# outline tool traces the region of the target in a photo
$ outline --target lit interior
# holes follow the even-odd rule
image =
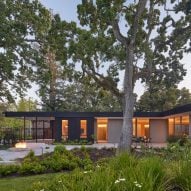
[[[68,138],[68,120],[62,120],[62,137],[64,140]]]
[[[101,119],[97,119],[97,138],[98,142],[106,142],[107,140],[107,133],[108,123],[108,119],[104,118],[99,118]]]
[[[137,137],[145,137],[143,136],[149,137],[149,119],[137,119]]]
[[[80,125],[81,131],[80,138],[87,138],[87,120],[80,120]]]

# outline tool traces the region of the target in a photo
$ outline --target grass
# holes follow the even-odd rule
[[[63,173],[52,173],[50,174],[39,175],[23,177],[5,178],[0,179],[0,190],[3,191],[26,191],[30,189],[33,184],[33,183],[38,182],[47,182],[52,179],[57,177],[59,175]]]

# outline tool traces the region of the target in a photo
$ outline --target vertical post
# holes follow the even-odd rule
[[[36,125],[36,144],[37,142],[37,115],[36,117],[35,123]]]
[[[53,121],[50,120],[50,126],[52,130],[52,141],[54,137],[53,135],[53,131],[54,129]]]
[[[44,136],[44,119],[43,122],[43,142],[45,137]]]
[[[135,137],[137,137],[137,117],[135,120]]]
[[[189,136],[191,139],[191,113],[189,116]]]
[[[25,140],[25,124],[26,126],[25,119],[25,115],[24,118],[24,142]]]

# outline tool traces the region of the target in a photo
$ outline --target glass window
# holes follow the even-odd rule
[[[175,135],[179,136],[182,135],[181,122],[181,117],[175,117]]]
[[[168,134],[169,136],[173,136],[174,134],[174,118],[169,118],[168,121]]]
[[[87,138],[87,120],[80,120],[80,125],[81,131],[80,138]]]
[[[101,118],[97,119],[97,138],[98,142],[106,142],[107,140],[107,133],[108,123],[108,119],[104,118]]]
[[[62,120],[62,137],[65,141],[68,137],[68,120]]]
[[[147,118],[143,119],[137,119],[137,137],[142,137],[146,136],[148,139],[149,135],[149,125],[150,127],[149,123],[149,119],[145,119]]]
[[[189,134],[189,116],[182,116],[182,134],[190,135]]]

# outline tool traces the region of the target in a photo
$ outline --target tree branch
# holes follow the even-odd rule
[[[127,39],[126,37],[125,37],[121,34],[120,29],[118,23],[118,19],[115,19],[112,23],[113,31],[115,36],[118,41],[119,41],[124,45],[126,45]]]

